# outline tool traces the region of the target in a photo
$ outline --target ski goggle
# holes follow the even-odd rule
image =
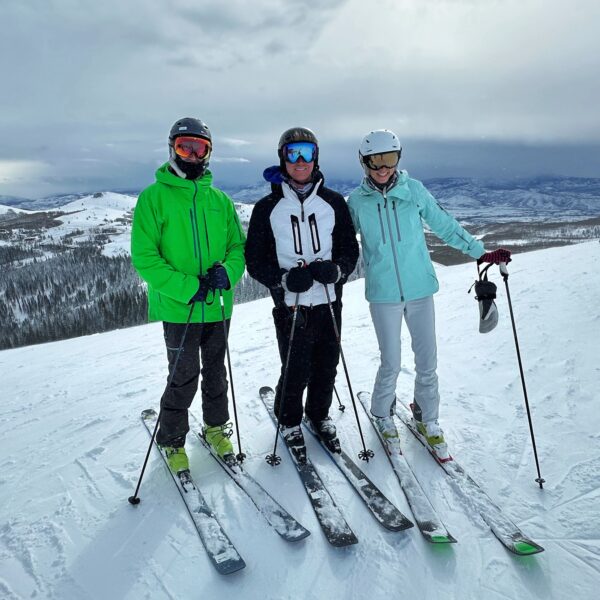
[[[201,138],[185,136],[181,136],[176,138],[173,145],[175,153],[183,159],[190,159],[194,154],[199,159],[204,159],[211,153],[211,143],[207,140]]]
[[[309,163],[315,160],[317,153],[317,145],[311,142],[294,142],[287,144],[284,148],[283,156],[286,162],[294,164],[301,158],[303,158],[305,162]]]
[[[398,164],[400,159],[400,154],[397,150],[385,153],[369,155],[364,157],[363,160],[367,167],[372,170],[378,170],[382,168],[394,169]]]

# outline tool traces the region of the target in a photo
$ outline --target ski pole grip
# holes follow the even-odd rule
[[[508,278],[509,273],[508,275],[507,264],[504,262],[500,262],[499,265],[499,269],[501,274],[505,279]]]

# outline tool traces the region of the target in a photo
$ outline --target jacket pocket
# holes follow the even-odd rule
[[[298,217],[294,215],[291,215],[290,218],[291,221],[292,235],[294,246],[295,253],[298,255],[302,255],[303,253],[301,235],[299,221]]]
[[[316,217],[314,213],[308,216],[308,220],[311,237],[313,251],[316,255],[321,249],[321,247]]]

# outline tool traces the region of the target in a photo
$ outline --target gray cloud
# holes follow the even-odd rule
[[[0,63],[3,85],[0,97],[0,194],[35,195],[86,188],[139,187],[147,183],[158,163],[166,157],[166,137],[172,121],[185,114],[206,119],[215,135],[215,153],[223,162],[212,165],[222,180],[257,181],[264,166],[275,159],[275,144],[282,130],[297,123],[312,127],[322,139],[324,163],[336,176],[355,172],[356,148],[363,134],[376,127],[394,128],[413,151],[416,170],[494,172],[500,146],[513,155],[512,169],[547,173],[547,148],[565,159],[551,168],[596,175],[600,126],[597,102],[600,92],[600,42],[596,31],[600,16],[600,4],[595,0],[575,0],[567,5],[556,0],[426,0],[296,2],[279,0],[232,1],[138,0],[83,3],[72,0],[23,0],[0,3]],[[237,146],[231,139],[249,143]]]

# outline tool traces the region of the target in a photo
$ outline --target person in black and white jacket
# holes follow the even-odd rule
[[[339,355],[339,348],[325,290],[327,286],[338,327],[341,331],[341,300],[342,286],[355,268],[359,252],[355,231],[346,202],[339,193],[324,187],[324,179],[318,167],[318,141],[313,132],[307,128],[296,127],[283,132],[277,148],[281,164],[265,169],[264,178],[271,183],[272,192],[255,204],[249,226],[245,251],[248,274],[270,289],[275,305],[273,313],[281,361],[281,372],[276,392],[275,411],[280,418],[280,426],[287,443],[304,452],[304,442],[300,426],[303,414],[302,396],[307,387],[305,413],[325,441],[332,442],[336,437],[336,431],[329,414]],[[291,331],[293,309],[297,301],[298,309],[286,383],[285,398],[281,398],[284,371]]]

